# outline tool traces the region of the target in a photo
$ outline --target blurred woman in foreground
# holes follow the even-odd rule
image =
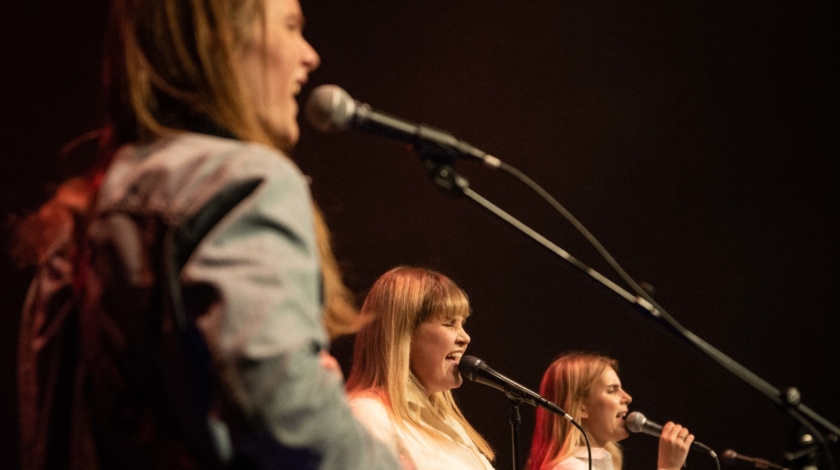
[[[19,353],[22,467],[36,470],[47,467],[144,469],[204,468],[397,469],[397,460],[352,417],[339,377],[319,364],[331,333],[352,331],[355,315],[329,247],[327,231],[311,199],[307,180],[285,153],[299,139],[297,95],[321,59],[302,34],[304,20],[298,0],[115,0],[112,5],[105,63],[107,115],[98,165],[82,178],[64,186],[54,200],[21,226],[18,254],[39,266],[23,312]]]

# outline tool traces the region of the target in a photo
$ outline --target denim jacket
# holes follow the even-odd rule
[[[394,455],[371,437],[351,415],[340,378],[318,365],[318,351],[328,348],[328,339],[321,321],[321,281],[308,186],[298,168],[286,156],[262,145],[186,132],[147,144],[119,149],[102,182],[87,233],[87,255],[80,315],[82,379],[77,380],[82,413],[75,410],[74,426],[82,430],[75,453],[95,457],[101,468],[173,468],[192,467],[360,469],[399,468]]]

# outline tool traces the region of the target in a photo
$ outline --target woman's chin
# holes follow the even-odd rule
[[[270,119],[263,117],[260,119],[264,130],[268,132],[273,144],[282,150],[288,152],[294,148],[298,141],[300,136],[300,129],[296,119],[292,119],[276,117]]]

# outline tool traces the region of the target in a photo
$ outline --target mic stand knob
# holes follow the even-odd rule
[[[446,190],[461,195],[469,186],[469,181],[456,173],[452,167],[431,158],[426,158],[424,161],[426,167],[432,180],[441,187]]]
[[[805,470],[817,470],[821,455],[821,451],[819,443],[815,441],[814,437],[810,433],[800,428],[794,435],[792,442],[794,449],[785,453],[784,458],[791,464],[790,467],[794,469]]]

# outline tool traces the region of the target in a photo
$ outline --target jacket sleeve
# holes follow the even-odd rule
[[[206,214],[221,199],[230,207],[192,249],[181,273],[181,282],[185,292],[211,292],[203,297],[207,305],[196,307],[186,295],[188,308],[200,311],[196,323],[206,340],[222,384],[226,401],[232,402],[244,418],[246,436],[233,434],[236,444],[255,438],[262,458],[282,460],[279,467],[330,469],[388,469],[399,468],[395,457],[381,444],[374,440],[352,416],[344,393],[341,378],[319,366],[318,352],[329,345],[321,319],[321,283],[308,187],[303,177],[291,162],[275,154],[255,155],[246,154],[230,158],[203,191],[213,197],[197,197],[195,214]]]

